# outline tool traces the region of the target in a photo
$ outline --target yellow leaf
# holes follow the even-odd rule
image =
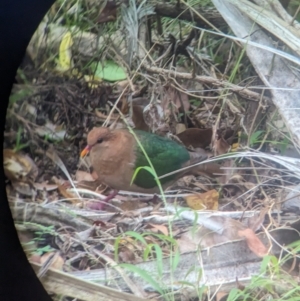
[[[89,87],[93,89],[98,87],[99,85],[102,81],[102,79],[97,76],[94,76],[84,75],[84,78],[86,82],[87,82]]]
[[[120,240],[120,246],[122,246],[126,247],[131,250],[134,249],[136,244],[135,243],[134,239],[130,237],[126,237]]]
[[[71,48],[73,44],[73,42],[72,37],[70,32],[68,32],[63,36],[59,49],[59,66],[60,70],[65,71],[69,70],[72,66],[73,67],[72,57],[72,53]]]
[[[237,151],[240,146],[240,142],[239,144],[241,137],[241,131],[239,131],[238,134],[238,142],[232,144],[231,148],[231,152],[233,152]]]
[[[204,193],[194,194],[189,195],[185,197],[185,199],[189,207],[195,210],[216,210],[218,209],[218,205],[219,193],[215,190],[214,189]]]

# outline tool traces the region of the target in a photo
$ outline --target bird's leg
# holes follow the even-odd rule
[[[96,202],[90,205],[89,208],[91,209],[98,210],[102,210],[105,206],[106,204],[104,203],[107,203],[117,195],[119,191],[117,190],[113,190],[113,192],[109,194],[106,198],[102,199],[100,202]]]
[[[113,190],[113,192],[109,194],[106,198],[101,201],[103,202],[108,202],[112,199],[118,194],[119,190]]]

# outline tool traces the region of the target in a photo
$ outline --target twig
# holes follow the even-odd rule
[[[162,68],[156,67],[151,67],[148,65],[144,64],[145,69],[149,72],[166,75],[167,76],[171,77],[178,78],[178,77],[183,79],[194,80],[198,82],[208,84],[230,90],[249,100],[258,101],[262,99],[268,102],[270,101],[270,98],[265,96],[261,98],[261,94],[256,92],[254,92],[244,87],[241,87],[223,80],[220,80],[212,77],[206,76],[197,76],[193,77],[191,73],[178,72],[173,70],[167,70]]]

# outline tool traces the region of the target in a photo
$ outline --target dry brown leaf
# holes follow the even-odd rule
[[[83,181],[94,181],[94,180],[93,176],[89,173],[84,171],[78,170],[77,169],[75,176],[75,177],[78,182]]]
[[[145,122],[152,131],[158,133],[160,130],[160,132],[164,131],[168,131],[168,126],[165,121],[163,108],[160,106],[162,105],[156,104],[151,103],[145,107],[143,113],[144,111],[144,120]]]
[[[216,155],[221,155],[226,153],[230,150],[230,146],[227,142],[223,137],[220,138],[215,140],[214,143],[214,150]]]
[[[186,250],[190,251],[194,249],[194,245],[198,246],[199,245],[203,248],[212,247],[218,244],[240,239],[245,237],[249,249],[257,255],[261,257],[267,254],[267,249],[262,243],[256,235],[253,230],[245,227],[240,221],[229,218],[218,216],[213,216],[208,219],[212,221],[212,225],[214,229],[219,223],[219,228],[224,230],[222,234],[217,233],[212,230],[204,227],[200,227],[196,232],[193,226],[189,231],[182,234],[181,238],[179,243],[183,242],[183,246],[179,246],[181,250]],[[209,226],[208,220],[206,222],[207,227]]]
[[[50,261],[49,263],[49,267],[54,269],[61,270],[63,269],[64,260],[63,259],[59,254],[58,252],[49,252],[44,254],[43,254],[40,259],[40,263],[43,265]]]
[[[169,234],[168,228],[164,225],[152,224],[148,224],[152,227],[151,230],[156,233],[159,232],[160,232],[166,236],[170,235]]]
[[[135,263],[136,262],[135,253],[131,250],[125,247],[126,248],[122,248],[118,253],[118,256],[121,262],[131,263]]]
[[[31,262],[40,264],[41,262],[41,256],[39,254],[35,253],[31,255],[28,260]]]
[[[34,181],[38,174],[38,169],[36,165],[32,159],[27,155],[25,155],[19,152],[15,152],[11,149],[3,149],[3,160],[4,172],[7,178],[12,181],[21,181],[28,182],[28,180]]]
[[[188,111],[190,107],[190,103],[188,99],[188,95],[184,93],[179,91],[172,87],[166,87],[165,89],[165,93],[162,102],[162,107],[164,112],[166,116],[169,116],[172,111],[177,113],[181,107],[182,111],[186,112]]]
[[[177,123],[176,126],[176,135],[177,135],[185,131],[186,131],[186,125],[182,123]]]
[[[12,181],[11,183],[14,189],[19,193],[25,195],[34,197],[36,194],[36,192],[33,185],[30,183],[23,182],[19,181]]]
[[[219,290],[216,294],[216,301],[221,301],[223,297],[227,296],[228,294],[228,293],[220,291]],[[222,300],[226,300],[228,299],[224,299]]]
[[[182,237],[185,236],[191,239],[195,243],[200,245],[204,248],[211,247],[218,244],[223,243],[230,241],[239,239],[238,231],[245,229],[242,223],[236,220],[219,216],[214,216],[209,218],[211,221],[214,229],[219,223],[219,228],[224,230],[222,234],[217,233],[210,229],[204,227],[200,227],[196,232],[192,227],[191,230],[183,234]],[[209,222],[207,220],[206,224],[209,226]]]
[[[127,200],[118,204],[113,204],[117,207],[121,209],[126,212],[127,211],[133,211],[141,208],[147,206],[147,204],[142,202],[140,202],[137,200],[132,200],[127,198]],[[119,196],[118,199],[120,199]]]
[[[135,250],[136,248],[136,246],[135,239],[132,238],[128,236],[123,238],[119,241],[119,244],[120,246],[128,248],[130,250]]]
[[[177,136],[187,148],[191,146],[194,148],[205,148],[210,145],[212,137],[212,130],[211,128],[207,129],[190,128],[188,129],[187,129],[183,132],[179,133]]]
[[[58,189],[61,194],[62,194],[64,198],[68,199],[72,199],[71,200],[73,203],[73,199],[77,196],[71,192],[67,191],[67,187],[64,185],[58,185]]]
[[[248,229],[240,230],[238,231],[238,235],[241,237],[245,238],[247,242],[247,244],[250,250],[256,254],[257,256],[262,257],[268,254],[268,250],[256,235],[252,229],[246,228]]]
[[[98,16],[97,23],[105,23],[115,21],[117,17],[117,9],[118,5],[115,0],[108,0],[105,4],[105,6],[101,8]]]
[[[200,193],[188,195],[189,196],[184,197],[189,207],[195,210],[205,210],[203,209],[210,210],[217,210],[218,208],[219,193],[214,189],[200,194]]]
[[[183,253],[192,252],[196,250],[197,250],[198,245],[194,241],[187,231],[186,233],[182,234],[182,236],[178,239],[176,240],[178,244],[179,250],[181,254]]]
[[[64,181],[57,179],[54,175],[52,178],[54,182],[59,186],[57,187],[60,193],[64,198],[68,200],[73,204],[81,203],[83,201],[79,199],[78,199],[76,194],[71,192],[67,190],[71,186],[69,182],[68,181]]]
[[[149,127],[146,123],[144,118],[144,114],[143,112],[144,108],[142,106],[138,105],[133,105],[133,103],[130,111],[131,115],[131,118],[134,124],[136,129],[145,131],[149,131]]]

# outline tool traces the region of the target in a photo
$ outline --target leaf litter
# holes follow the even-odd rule
[[[16,224],[19,228],[21,242],[33,242],[34,250],[25,249],[29,260],[42,265],[38,275],[43,276],[50,267],[71,273],[104,269],[108,262],[138,264],[150,261],[157,262],[177,253],[196,252],[200,249],[229,248],[236,241],[243,241],[248,251],[259,258],[269,253],[270,241],[265,241],[262,235],[291,224],[297,220],[294,209],[299,207],[293,191],[298,191],[299,175],[295,170],[300,165],[297,159],[282,161],[280,157],[274,157],[274,144],[284,146],[292,141],[287,132],[272,104],[268,102],[268,119],[255,120],[266,108],[258,105],[261,100],[268,101],[269,95],[246,89],[251,76],[261,83],[252,67],[244,74],[238,74],[234,83],[240,90],[228,84],[226,90],[219,80],[228,67],[221,63],[213,65],[211,59],[202,58],[197,47],[197,55],[192,58],[189,45],[200,38],[194,30],[189,32],[187,27],[185,39],[173,36],[166,39],[156,36],[157,47],[149,55],[157,60],[157,67],[153,68],[145,63],[129,66],[125,56],[116,55],[116,45],[112,39],[107,39],[100,61],[88,52],[84,53],[84,47],[76,48],[80,42],[75,38],[71,40],[70,32],[54,45],[60,52],[64,71],[59,74],[52,64],[37,70],[32,63],[24,60],[13,91],[7,114],[4,148],[4,168],[7,179],[7,194]],[[84,146],[87,133],[92,127],[106,125],[116,128],[126,128],[125,120],[134,128],[154,132],[159,135],[168,137],[186,146],[189,150],[208,154],[210,162],[221,165],[222,174],[215,177],[204,175],[184,177],[166,191],[167,208],[159,195],[140,194],[120,191],[100,212],[95,204],[102,201],[112,190],[98,183],[87,158],[83,160],[78,157]],[[107,5],[99,10],[98,23],[115,22],[117,5],[112,0],[111,8]],[[280,131],[271,129],[270,124],[280,125]],[[29,56],[42,60],[31,49]],[[110,18],[104,19],[105,10],[110,10]],[[87,68],[83,68],[90,59],[94,63]],[[168,68],[177,68],[177,74],[172,74]],[[242,64],[250,64],[244,56]],[[200,77],[189,78],[190,74],[196,74]],[[280,153],[284,155],[284,147],[280,147]],[[246,114],[249,120],[243,119]]]

